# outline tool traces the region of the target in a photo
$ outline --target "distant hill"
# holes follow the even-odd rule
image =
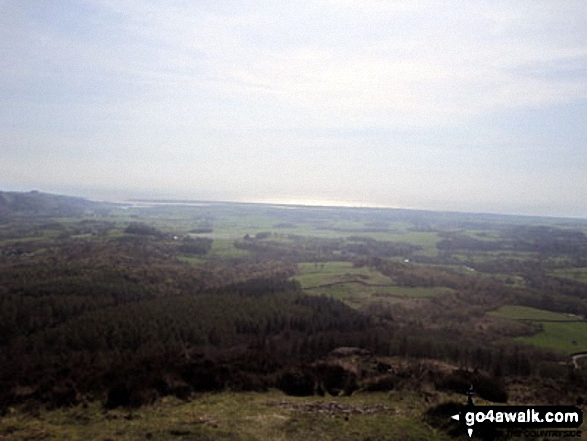
[[[25,192],[6,192],[0,191],[0,219],[3,219],[26,216],[44,217],[67,216],[79,216],[85,213],[90,212],[104,208],[104,204],[94,202],[78,197],[74,197],[50,194],[37,191]]]

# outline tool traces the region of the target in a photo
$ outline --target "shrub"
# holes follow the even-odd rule
[[[285,372],[278,378],[276,387],[288,395],[297,396],[309,396],[314,395],[316,383],[316,378],[314,374],[307,371],[297,369],[299,370],[290,370]]]

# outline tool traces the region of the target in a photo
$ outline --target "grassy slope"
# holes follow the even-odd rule
[[[44,412],[37,418],[18,413],[0,419],[0,439],[23,440],[36,439],[59,440],[142,440],[146,439],[167,440],[364,440],[443,440],[448,438],[444,433],[433,430],[422,421],[422,413],[430,405],[414,394],[397,392],[385,393],[357,394],[351,397],[308,397],[298,398],[286,396],[276,390],[264,394],[252,393],[227,393],[204,395],[187,403],[173,399],[163,399],[154,406],[142,408],[131,413],[121,410],[104,412],[98,403],[92,403],[86,410],[81,407]]]

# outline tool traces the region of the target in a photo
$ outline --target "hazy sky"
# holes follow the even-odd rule
[[[261,1],[211,0],[169,1],[108,0],[0,0],[0,189],[50,191],[91,196],[145,196],[220,200],[328,203],[406,207],[443,210],[587,217],[587,4],[586,0],[390,1],[358,0]]]

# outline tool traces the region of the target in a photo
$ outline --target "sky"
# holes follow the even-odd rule
[[[587,218],[587,4],[584,0],[448,1],[309,0],[300,2],[215,0],[165,1],[109,0],[0,0],[0,190],[38,190],[106,199],[124,199],[129,197],[393,207],[438,210]]]

